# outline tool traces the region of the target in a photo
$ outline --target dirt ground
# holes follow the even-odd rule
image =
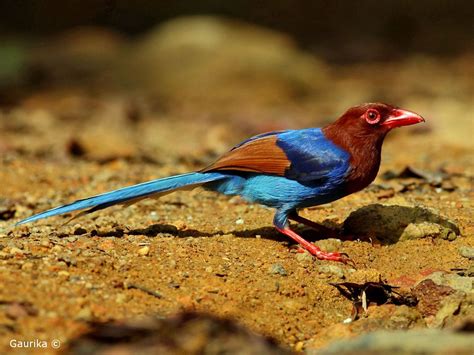
[[[201,168],[247,135],[276,128],[316,126],[335,118],[350,98],[332,108],[327,104],[321,114],[316,114],[318,103],[301,107],[295,102],[275,107],[267,104],[264,109],[238,106],[216,108],[206,103],[182,103],[178,106],[155,107],[122,93],[92,93],[85,90],[38,90],[3,111],[1,118],[0,205],[0,352],[10,352],[9,340],[58,339],[64,344],[88,329],[88,322],[144,318],[151,316],[166,317],[184,310],[198,311],[234,319],[254,332],[275,338],[281,346],[296,350],[322,348],[333,341],[378,329],[423,328],[428,325],[424,318],[401,324],[388,321],[396,310],[395,306],[370,307],[363,319],[347,324],[341,323],[351,315],[352,304],[328,283],[377,281],[380,277],[406,291],[431,271],[469,268],[472,262],[460,253],[460,247],[474,247],[472,192],[473,166],[473,135],[472,83],[466,81],[464,96],[442,101],[443,92],[416,101],[404,100],[399,105],[426,116],[427,125],[392,132],[384,144],[382,165],[377,179],[372,187],[333,203],[304,210],[301,215],[342,232],[344,222],[351,213],[375,204],[428,208],[437,216],[451,220],[459,227],[460,235],[450,241],[433,235],[387,243],[376,236],[351,235],[350,240],[327,239],[322,233],[295,226],[304,236],[330,250],[337,249],[350,255],[357,267],[314,259],[298,252],[287,239],[272,228],[272,211],[258,205],[200,190],[177,192],[159,199],[146,200],[127,208],[115,207],[64,224],[71,216],[54,217],[37,223],[14,227],[14,222],[51,207],[119,187]],[[366,68],[356,66],[343,72],[335,67],[332,88],[342,88],[362,82]],[[400,177],[395,174],[408,166],[434,173],[443,168],[443,182],[438,184],[419,177]],[[390,77],[411,70],[409,62],[398,67],[379,65],[379,72]],[[446,327],[467,316],[462,313],[449,319]],[[451,73],[457,72],[458,61],[450,64]],[[388,180],[381,177],[388,171],[396,176]],[[453,74],[453,83],[464,80]],[[380,78],[366,85],[380,85]]]

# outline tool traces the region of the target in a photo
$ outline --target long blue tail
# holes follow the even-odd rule
[[[16,225],[20,225],[49,217],[79,210],[88,209],[79,215],[86,214],[106,208],[116,204],[131,204],[147,197],[164,195],[178,189],[187,188],[193,188],[206,183],[226,178],[226,175],[219,173],[201,173],[195,172],[158,179],[143,183],[123,188],[80,200],[48,210],[19,221]]]

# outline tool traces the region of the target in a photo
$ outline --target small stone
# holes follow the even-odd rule
[[[240,225],[244,224],[244,220],[241,218],[240,218],[236,220],[235,223],[235,224]]]
[[[451,241],[457,238],[456,233],[452,230],[444,227],[439,224],[427,222],[423,222],[421,223],[410,223],[405,229],[401,235],[399,240],[405,240],[427,238],[439,238]]]
[[[145,246],[143,247],[138,250],[138,254],[142,256],[146,256],[148,255],[150,251],[150,247],[149,246]]]
[[[339,278],[344,278],[344,274],[343,270],[339,266],[333,265],[322,265],[318,267],[319,272],[326,274],[331,274],[336,276]]]
[[[181,220],[178,220],[173,223],[173,225],[179,230],[185,230],[187,226],[185,222]]]
[[[51,242],[50,241],[48,238],[43,238],[40,243],[41,246],[44,247],[49,247]]]
[[[208,273],[212,273],[213,272],[213,268],[211,266],[207,266],[205,269],[206,272]]]
[[[92,317],[92,312],[90,308],[88,307],[84,307],[77,313],[76,318],[79,320],[90,320]]]
[[[121,293],[117,295],[115,301],[116,299],[116,303],[122,304],[126,302],[128,300],[128,296],[126,294],[122,293]]]
[[[313,257],[309,252],[305,251],[304,252],[296,254],[296,258],[298,262],[305,263],[311,262],[313,261]]]
[[[297,352],[301,352],[303,349],[304,343],[301,341],[300,341],[296,343],[294,347],[294,350]]]
[[[318,246],[322,250],[326,252],[337,252],[343,242],[339,239],[333,238],[329,238],[327,239],[323,239],[316,242],[314,244]]]
[[[101,241],[98,245],[98,249],[107,252],[112,250],[115,248],[115,244],[113,240],[111,239],[107,239],[103,241]]]
[[[19,318],[22,318],[28,315],[28,313],[26,309],[21,304],[17,303],[13,303],[9,305],[5,311],[6,316],[11,319],[15,320]]]
[[[51,251],[55,253],[58,253],[62,251],[62,247],[59,245],[55,245],[52,249],[51,247]]]
[[[459,249],[460,255],[471,260],[473,260],[474,258],[474,247],[465,246],[461,246]]]
[[[269,269],[269,273],[272,274],[278,274],[282,276],[287,276],[288,274],[287,272],[281,264],[273,264]]]
[[[66,263],[67,262],[61,261],[60,261],[56,263],[56,267],[62,269],[66,269],[68,267]]]
[[[69,277],[70,273],[68,271],[62,270],[58,272],[58,276],[67,277]]]
[[[14,255],[19,254],[21,255],[24,254],[24,251],[16,247],[12,247],[11,249],[10,247],[10,254]]]
[[[26,262],[22,265],[21,269],[25,271],[28,271],[32,269],[33,267],[34,266],[32,262]]]

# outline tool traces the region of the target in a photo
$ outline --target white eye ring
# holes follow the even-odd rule
[[[366,111],[365,115],[365,119],[367,123],[372,124],[376,124],[380,121],[381,117],[380,113],[376,110],[374,109],[370,109]]]

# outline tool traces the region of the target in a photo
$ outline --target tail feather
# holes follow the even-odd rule
[[[48,210],[19,221],[16,225],[20,225],[53,216],[75,211],[87,209],[86,211],[81,212],[78,216],[96,211],[118,204],[130,205],[142,199],[156,195],[164,195],[173,191],[184,188],[193,188],[209,182],[224,179],[226,176],[220,173],[188,173],[154,180],[112,191],[80,200]]]

